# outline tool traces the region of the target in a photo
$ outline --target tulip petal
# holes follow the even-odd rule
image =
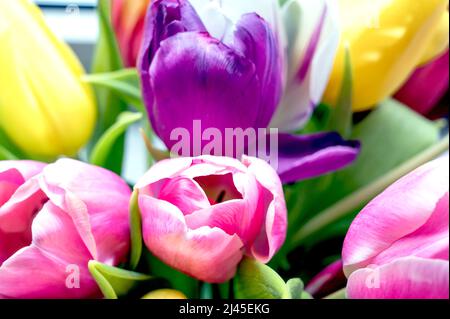
[[[128,208],[131,191],[126,183],[118,176],[107,170],[77,161],[67,159],[63,159],[45,168],[39,182],[41,188],[54,204],[71,216],[81,237],[95,260],[108,264],[116,264],[124,258],[129,246],[129,233]]]
[[[347,280],[343,272],[343,265],[342,260],[338,260],[327,267],[311,280],[306,287],[305,290],[316,298],[319,298],[327,296],[334,292],[335,292],[344,287],[345,287]]]
[[[360,148],[360,143],[356,141],[345,141],[336,133],[322,133],[318,134],[298,136],[286,134],[279,134],[278,173],[283,183],[290,183],[315,177],[343,168],[351,163],[357,158]]]
[[[388,264],[372,269],[366,268],[355,271],[349,278],[347,288],[347,294],[349,298],[354,299],[449,299],[449,261],[425,259],[414,257],[409,257],[396,260]]]
[[[340,28],[338,20],[337,5],[335,1],[321,0],[317,1],[300,0],[287,3],[283,9],[284,20],[289,39],[289,57],[290,73],[288,77],[288,85],[283,99],[271,123],[271,127],[277,127],[284,131],[292,131],[301,128],[310,117],[314,109],[320,101],[327,85],[331,73],[336,52],[339,44]]]
[[[256,76],[254,64],[236,52],[204,33],[187,32],[175,35],[162,42],[151,67],[150,75],[154,90],[155,101],[154,108],[148,112],[153,114],[153,127],[158,123],[158,135],[165,142],[169,149],[178,143],[177,136],[173,137],[173,128],[183,129],[190,133],[188,141],[182,141],[192,153],[193,142],[199,141],[206,143],[202,138],[204,132],[201,128],[197,131],[193,127],[194,121],[201,119],[201,125],[204,129],[211,128],[217,128],[224,137],[226,128],[256,128],[260,101],[260,84]],[[189,113],[180,112],[179,105],[184,105],[189,108]],[[177,94],[172,90],[177,86]],[[196,155],[200,155],[203,145]]]
[[[167,201],[180,209],[185,216],[193,213],[198,210],[205,208],[210,207],[210,203],[204,191],[197,183],[190,179],[181,177],[170,179],[164,182],[159,194],[155,194],[157,198]]]
[[[423,226],[414,232],[407,236],[398,240],[372,260],[373,264],[385,264],[399,257],[413,256],[425,258],[449,260],[449,194],[448,191],[438,203],[433,213]]]
[[[399,92],[396,93],[395,98],[422,114],[425,115],[429,114],[448,90],[449,84],[449,49],[447,52],[438,58],[426,65],[417,69],[408,81]]]
[[[90,295],[99,290],[87,271],[87,264],[90,259],[88,251],[76,229],[70,216],[48,201],[33,221],[33,241],[31,245],[19,251],[8,259],[0,268],[0,294],[10,298],[77,298],[86,297],[86,292]],[[79,288],[69,288],[66,284],[70,274],[69,268],[79,272]]]
[[[150,251],[167,264],[201,280],[212,283],[220,283],[231,279],[235,274],[237,266],[243,255],[241,249],[243,244],[237,235],[230,236],[218,228],[203,227],[193,230],[187,227],[182,212],[170,203],[152,198],[146,195],[139,195],[139,206],[141,210],[144,242]]]
[[[44,193],[38,190],[37,180],[30,180],[18,188],[6,203],[0,207],[0,265],[16,251],[30,244],[31,240],[31,224],[35,214],[38,212],[47,199]]]
[[[259,128],[266,128],[270,121],[277,107],[281,97],[283,85],[283,55],[279,53],[279,45],[270,25],[256,14],[252,13],[243,15],[236,26],[234,45],[246,57],[254,63],[256,68],[256,73],[261,82],[261,106],[257,121]]]
[[[207,32],[203,24],[189,2],[184,0],[175,1],[169,0],[156,0],[148,7],[142,45],[138,60],[138,66],[141,78],[143,97],[148,109],[154,104],[154,96],[151,83],[150,70],[150,66],[160,45],[160,42],[173,35],[179,32],[196,31]],[[152,123],[156,123],[152,112],[149,112],[149,116]],[[159,136],[158,126],[152,125],[155,131]]]
[[[250,249],[251,254],[260,261],[265,263],[269,261],[281,247],[286,239],[287,219],[287,210],[281,182],[275,171],[264,161],[260,159],[244,156],[243,163],[248,166],[249,173],[253,175],[261,186],[260,193],[259,205],[257,209],[265,212],[265,223]]]
[[[402,238],[417,231],[428,221],[435,211],[438,218],[444,211],[440,205],[436,210],[436,205],[449,190],[448,182],[449,178],[448,157],[444,157],[427,164],[399,180],[365,207],[352,223],[344,243],[343,251],[344,271],[348,275],[354,270],[365,266],[373,262],[373,258]],[[448,221],[446,227],[448,228]]]

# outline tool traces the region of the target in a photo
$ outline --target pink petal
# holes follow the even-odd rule
[[[98,295],[98,289],[89,274],[87,264],[92,257],[84,244],[73,223],[71,217],[52,203],[47,202],[34,220],[32,228],[33,238],[31,246],[22,249],[8,259],[0,268],[0,294],[12,298],[78,298]],[[76,267],[80,272],[80,288],[70,289],[66,286],[66,280],[69,276],[68,265]]]
[[[54,204],[71,216],[80,236],[94,258],[99,261],[123,260],[128,250],[129,240],[128,209],[131,191],[126,183],[117,175],[104,169],[73,160],[63,159],[45,168],[40,179],[40,185],[42,189]]]
[[[386,250],[373,259],[373,263],[378,265],[387,263],[400,257],[413,256],[425,258],[449,260],[449,193],[446,193],[443,198],[439,201],[433,214],[427,222],[423,226],[413,233],[401,239],[396,242]]]
[[[371,263],[373,258],[388,248],[396,241],[414,232],[424,225],[434,212],[437,203],[449,189],[448,183],[449,177],[448,156],[434,161],[423,166],[401,179],[386,190],[365,207],[353,222],[345,240],[343,250],[344,271],[348,275],[354,270],[365,266]]]
[[[10,169],[14,169],[18,170],[25,180],[27,180],[36,175],[40,173],[46,165],[46,164],[38,162],[33,161],[29,161],[23,160],[25,161],[0,161],[0,172],[5,171]]]
[[[87,267],[80,268],[80,288],[69,289],[66,285],[66,281],[71,273],[67,262],[54,258],[49,257],[46,252],[33,245],[19,251],[11,258],[2,265],[0,269],[0,297],[22,299],[47,299],[84,298],[99,297],[99,293],[97,285],[90,275],[88,271]]]
[[[260,201],[259,209],[265,212],[265,223],[260,233],[254,242],[251,248],[251,254],[257,259],[262,262],[268,262],[280,248],[284,242],[286,237],[287,223],[287,210],[281,182],[274,169],[264,161],[259,159],[245,156],[243,160],[244,165],[248,166],[248,172],[253,175],[262,187],[262,189],[259,193]]]
[[[163,160],[159,162],[152,166],[148,172],[139,180],[135,187],[136,189],[140,189],[164,179],[180,175],[178,174],[191,166],[192,162],[192,158],[178,158]]]
[[[243,245],[239,237],[235,235],[231,236],[217,228],[204,227],[193,230],[189,229],[185,222],[183,213],[178,208],[167,202],[155,199],[146,195],[139,195],[139,206],[142,214],[143,234],[145,243],[149,250],[168,265],[198,279],[208,282],[217,283],[225,282],[234,276],[237,266],[243,256],[241,249]]]
[[[449,299],[449,261],[425,259],[414,257],[409,257],[396,260],[388,264],[372,269],[366,268],[355,271],[349,278],[347,288],[347,294],[349,298],[354,299]]]
[[[182,177],[177,177],[165,181],[157,197],[170,203],[177,207],[186,215],[191,214],[196,211],[211,206],[206,195],[202,188],[193,180]]]
[[[40,209],[47,199],[44,193],[39,190],[36,180],[32,179],[19,187],[8,201],[2,206],[0,206],[0,265],[16,251],[30,244],[31,240],[31,226],[34,216]]]

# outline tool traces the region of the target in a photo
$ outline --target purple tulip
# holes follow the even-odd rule
[[[125,261],[129,250],[129,236],[128,205],[131,191],[126,183],[119,177],[109,171],[73,160],[63,159],[53,164],[47,165],[31,162],[0,162],[0,298],[82,298],[101,297],[102,295],[96,283],[89,273],[88,264],[90,260],[96,260],[109,265],[117,265]]]
[[[271,134],[267,129],[282,99],[287,79],[286,35],[281,20],[281,11],[277,0],[216,1],[204,0],[155,0],[149,8],[138,67],[141,78],[144,99],[153,129],[171,151],[184,156],[215,155],[226,155],[236,157],[245,152],[249,155],[257,156],[246,151],[250,138],[240,147],[225,139],[228,130],[240,129],[244,131],[260,132],[262,128],[267,134],[255,134],[255,139],[258,143]],[[335,134],[331,133],[296,138],[287,134],[280,135],[278,155],[281,164],[278,170],[283,182],[293,182],[300,178],[308,178],[344,167],[353,161],[359,153],[359,143],[345,141]],[[317,70],[322,55],[310,52],[299,56],[299,60],[304,59],[304,63],[296,63],[305,75],[312,75],[308,70],[312,64]],[[222,138],[219,152],[208,152],[204,149],[213,142],[209,129],[215,129]],[[309,80],[300,82],[314,93],[314,103],[318,100],[326,81],[321,85]],[[181,142],[188,152],[178,152],[180,129],[187,133],[188,139]],[[308,116],[312,112],[304,110],[304,98],[298,100],[297,114]],[[316,49],[324,50],[326,37],[317,46],[311,45],[310,51]],[[296,84],[288,88],[302,90],[302,85]],[[195,122],[201,122],[201,129],[197,132]],[[322,6],[322,11],[326,19],[327,7]],[[326,71],[324,76],[317,76],[313,79],[326,79]],[[285,130],[292,129],[292,120]],[[295,108],[291,98],[290,109]],[[307,62],[314,57],[314,63]],[[281,103],[282,107],[286,108],[286,103]],[[226,151],[231,146],[231,154]],[[283,149],[286,144],[291,149]]]

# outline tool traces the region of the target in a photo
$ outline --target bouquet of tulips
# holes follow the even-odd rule
[[[447,0],[98,0],[99,36],[88,74],[71,48],[52,32],[39,8],[30,0],[0,0],[0,298],[39,299],[93,298],[198,299],[309,299],[313,298],[358,299],[449,298],[449,159],[448,154],[449,17]]]

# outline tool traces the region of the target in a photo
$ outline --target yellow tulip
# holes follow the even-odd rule
[[[329,84],[323,100],[330,105],[335,105],[342,83],[344,68],[346,46],[350,52],[354,82],[353,95],[353,106],[355,111],[361,111],[369,109],[397,91],[408,78],[417,66],[445,50],[448,39],[448,0],[339,0],[340,13],[343,32],[341,36],[340,47],[338,51]]]
[[[50,159],[60,155],[73,156],[89,139],[96,123],[96,106],[92,89],[81,80],[85,72],[73,51],[50,31],[40,10],[28,0],[0,0],[0,126],[12,141],[27,154],[34,157]]]
[[[169,299],[173,300],[182,299],[187,299],[187,297],[182,293],[176,290],[168,289],[159,289],[161,290],[156,290],[145,295],[142,299],[160,299],[158,300]]]

